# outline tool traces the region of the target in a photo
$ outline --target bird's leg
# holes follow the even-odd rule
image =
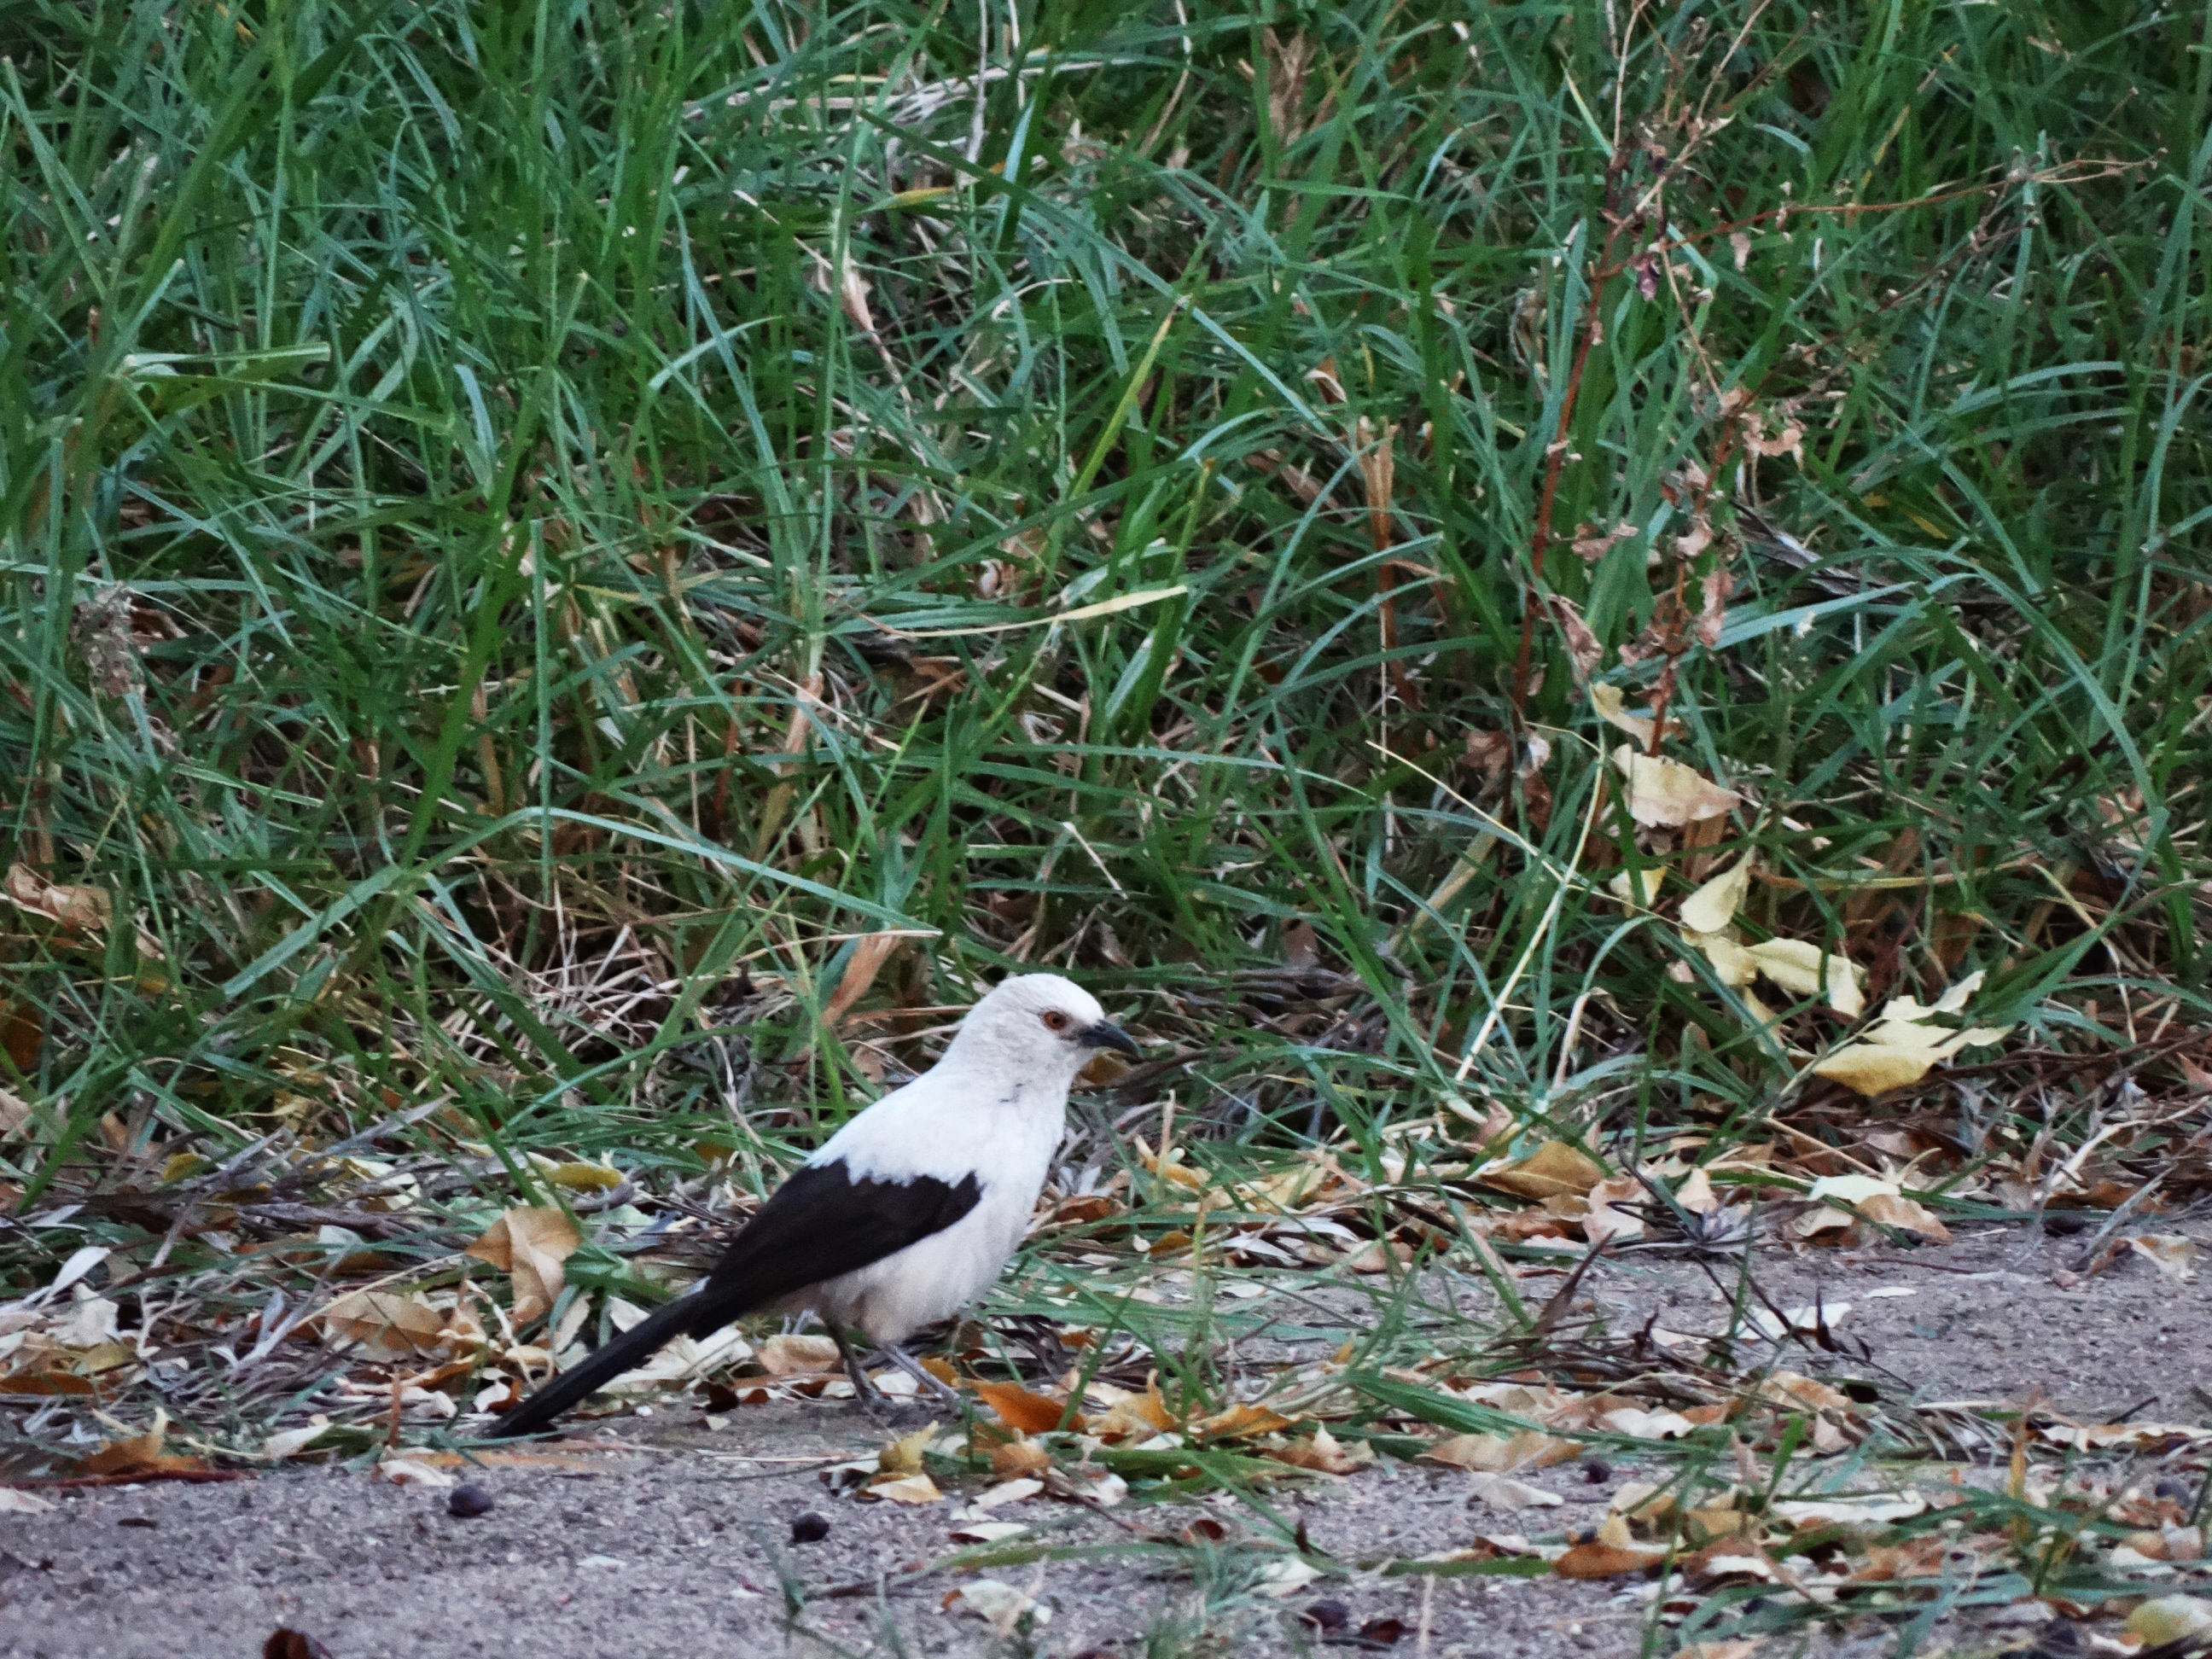
[[[868,1376],[859,1356],[842,1327],[833,1323],[828,1326],[839,1349],[846,1371],[854,1388],[857,1400],[864,1411],[878,1424],[889,1427],[902,1427],[902,1419],[913,1416],[884,1395]]]
[[[864,1369],[860,1358],[842,1328],[831,1322],[829,1328],[837,1347],[846,1371],[854,1386],[859,1401],[873,1413],[875,1407],[885,1403],[885,1399]]]
[[[881,1350],[882,1354],[915,1381],[921,1387],[943,1401],[956,1406],[961,1402],[958,1391],[929,1371],[898,1344],[890,1344]]]

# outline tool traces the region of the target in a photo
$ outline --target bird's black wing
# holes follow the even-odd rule
[[[847,1164],[842,1160],[803,1167],[781,1184],[733,1242],[703,1286],[695,1335],[704,1335],[742,1313],[876,1262],[952,1225],[973,1210],[981,1197],[979,1179],[971,1172],[955,1183],[925,1175],[901,1180],[854,1176]]]
[[[843,1161],[802,1167],[781,1186],[734,1240],[704,1285],[660,1309],[544,1386],[488,1431],[489,1438],[537,1433],[588,1395],[638,1365],[678,1334],[704,1338],[740,1316],[800,1291],[873,1263],[957,1223],[980,1202],[981,1185],[972,1172],[956,1183],[923,1176],[896,1182],[866,1176],[856,1181]]]

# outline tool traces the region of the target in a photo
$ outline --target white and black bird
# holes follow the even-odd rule
[[[749,1312],[812,1310],[834,1335],[864,1401],[876,1396],[846,1337],[854,1328],[920,1380],[927,1378],[898,1346],[916,1331],[947,1318],[990,1289],[1021,1243],[1063,1130],[1067,1095],[1079,1072],[1103,1048],[1137,1057],[1139,1048],[1085,990],[1060,976],[1040,973],[1006,979],[969,1009],[936,1066],[855,1115],[769,1196],[704,1281],[545,1384],[488,1431],[496,1438],[533,1433],[680,1334],[702,1339]]]

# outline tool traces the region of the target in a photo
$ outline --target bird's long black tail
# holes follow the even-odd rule
[[[674,1336],[693,1333],[709,1291],[704,1286],[673,1301],[594,1351],[588,1358],[549,1381],[515,1409],[505,1414],[485,1431],[485,1438],[507,1438],[538,1432],[608,1382],[635,1368]]]

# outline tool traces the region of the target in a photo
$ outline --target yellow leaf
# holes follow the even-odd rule
[[[1654,732],[1652,717],[1646,715],[1631,715],[1626,712],[1624,694],[1619,686],[1605,682],[1593,681],[1589,687],[1589,697],[1593,708],[1601,719],[1634,738],[1638,748],[1647,751],[1651,746]]]
[[[1978,974],[1951,989],[1934,1007],[1924,1007],[1909,995],[1893,999],[1863,1037],[1815,1064],[1814,1073],[1840,1082],[1868,1097],[1919,1081],[1929,1070],[1966,1048],[1996,1043],[2009,1034],[2011,1028],[1976,1028],[1955,1032],[1928,1023],[1934,1015],[1958,1012],[1979,981]]]
[[[1839,1082],[1869,1098],[1917,1082],[1932,1068],[1939,1056],[1926,1050],[1894,1048],[1875,1043],[1848,1044],[1812,1067],[1816,1075]]]
[[[2145,1601],[2129,1616],[2123,1628],[2124,1634],[2135,1641],[2150,1646],[2162,1646],[2212,1633],[2212,1601],[2185,1595],[2173,1595]]]
[[[1698,934],[1716,934],[1732,921],[1747,895],[1753,860],[1747,855],[1728,870],[1709,879],[1681,902],[1679,915],[1685,931]]]
[[[580,1237],[565,1213],[556,1209],[518,1206],[507,1211],[483,1234],[464,1252],[508,1273],[514,1288],[513,1317],[517,1325],[527,1324],[549,1310],[558,1297],[565,1281],[564,1261],[580,1245]]]
[[[1656,902],[1663,884],[1664,870],[1653,866],[1633,872],[1624,871],[1613,877],[1607,884],[1608,890],[1624,906],[1648,908]]]
[[[1741,803],[1741,795],[1719,786],[1691,768],[1666,758],[1639,753],[1629,744],[1621,744],[1614,751],[1615,764],[1627,779],[1626,805],[1634,821],[1650,826],[1682,827],[1695,822],[1723,816]]]
[[[1865,971],[1842,957],[1825,953],[1819,947],[1801,940],[1776,939],[1747,947],[1745,951],[1763,976],[1791,994],[1806,997],[1825,992],[1832,1009],[1848,1018],[1855,1018],[1863,1012],[1864,1002],[1861,988]]]
[[[1757,975],[1757,965],[1748,951],[1731,932],[1688,933],[1685,938],[1707,957],[1721,982],[1738,990],[1751,984]]]
[[[1476,1172],[1476,1178],[1484,1184],[1537,1201],[1564,1194],[1583,1195],[1604,1178],[1604,1170],[1588,1156],[1568,1143],[1553,1139],[1523,1158],[1498,1162]]]
[[[568,1162],[553,1164],[545,1170],[546,1177],[555,1184],[568,1190],[581,1191],[611,1190],[621,1185],[624,1178],[621,1171],[607,1165],[582,1162]]]
[[[923,1456],[936,1435],[938,1425],[933,1422],[924,1427],[886,1442],[878,1455],[878,1464],[880,1473],[895,1476],[920,1474],[923,1468]]]

